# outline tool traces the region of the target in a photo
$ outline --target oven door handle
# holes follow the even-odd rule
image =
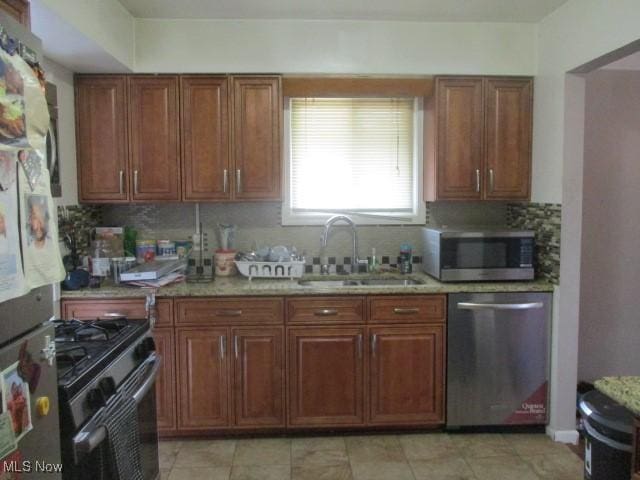
[[[102,417],[108,407],[102,407],[95,415],[73,438],[73,447],[75,463],[79,464],[82,457],[88,454],[100,445],[107,437],[107,431],[105,426],[101,424]],[[137,404],[139,404],[153,385],[157,377],[161,361],[160,356],[153,352],[138,368],[143,368],[150,364],[153,365],[142,384],[132,396]]]

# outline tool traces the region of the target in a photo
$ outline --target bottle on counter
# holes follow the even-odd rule
[[[371,256],[369,257],[368,270],[371,273],[376,273],[378,270],[378,260],[376,254],[376,249],[372,247]]]
[[[412,273],[412,249],[411,245],[407,244],[402,244],[400,248],[400,256],[399,267],[400,273],[405,274]]]

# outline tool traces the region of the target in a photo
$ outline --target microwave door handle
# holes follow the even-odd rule
[[[73,450],[75,463],[79,464],[81,459],[99,446],[101,442],[105,440],[107,435],[107,431],[104,425],[95,426],[97,422],[96,420],[90,420],[81,431],[74,436],[73,441]],[[139,404],[153,385],[157,377],[161,361],[160,357],[154,353],[142,364],[140,368],[144,365],[153,364],[151,369],[140,387],[132,396],[136,403]],[[106,407],[102,407],[93,418],[101,419]]]
[[[544,304],[541,302],[515,303],[484,303],[462,302],[457,302],[457,308],[461,310],[527,310],[543,308]]]

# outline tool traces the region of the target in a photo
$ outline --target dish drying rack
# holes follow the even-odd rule
[[[301,260],[278,262],[256,261],[241,261],[235,260],[239,272],[250,280],[253,278],[300,278],[304,273],[306,261]]]

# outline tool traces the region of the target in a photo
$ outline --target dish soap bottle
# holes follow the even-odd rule
[[[405,274],[412,273],[412,249],[411,245],[407,244],[402,244],[400,248],[400,260],[399,265],[400,273]]]
[[[376,249],[372,247],[371,256],[369,257],[368,270],[371,273],[376,273],[378,270],[378,261],[376,255]]]

